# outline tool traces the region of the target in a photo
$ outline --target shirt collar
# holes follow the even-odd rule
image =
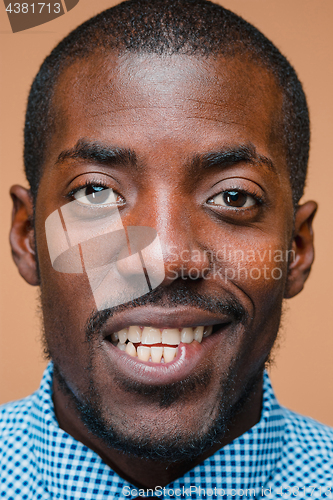
[[[185,489],[191,487],[212,488],[217,487],[225,490],[239,488],[253,488],[257,492],[263,488],[274,470],[281,454],[285,423],[282,409],[276,399],[266,371],[264,375],[262,409],[260,421],[245,433],[227,445],[183,476],[172,483],[167,487]],[[90,490],[96,477],[96,489],[92,490],[95,500],[106,497],[97,495],[99,489],[97,485],[107,483],[113,492],[121,490],[124,486],[134,488],[107,466],[97,454],[75,439],[60,428],[55,415],[52,397],[53,366],[51,362],[45,371],[39,390],[34,395],[32,444],[38,468],[47,491],[56,498],[64,498],[66,492],[86,474],[89,475]]]

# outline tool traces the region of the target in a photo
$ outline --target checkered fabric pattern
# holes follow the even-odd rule
[[[51,499],[72,500],[103,500],[116,498],[127,499],[155,496],[162,499],[189,498],[193,499],[268,498],[278,499],[287,498],[333,498],[333,430],[312,420],[298,415],[279,406],[276,400],[267,373],[264,378],[264,393],[261,419],[258,424],[178,479],[164,488],[143,492],[123,479],[106,465],[98,455],[58,427],[52,400],[52,362],[45,371],[39,390],[23,400],[6,404],[0,408],[0,499],[13,500],[47,500]]]

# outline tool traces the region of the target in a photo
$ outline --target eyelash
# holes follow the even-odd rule
[[[91,181],[86,181],[86,182],[70,191],[66,196],[66,198],[71,199],[73,199],[74,195],[81,190],[90,187],[101,187],[107,189],[108,189],[108,186],[104,183],[98,180],[94,181],[95,180],[89,180]]]
[[[211,196],[207,202],[211,200],[220,194],[224,193],[229,192],[235,191],[245,195],[251,196],[255,200],[258,205],[262,205],[266,202],[265,201],[264,197],[259,195],[255,192],[249,189],[244,190],[244,189],[235,186],[220,191],[213,196]],[[246,210],[246,207],[245,209],[242,210]],[[248,207],[251,208],[253,207]]]

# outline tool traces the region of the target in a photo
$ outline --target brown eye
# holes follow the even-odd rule
[[[246,204],[248,196],[243,193],[235,191],[228,191],[223,193],[223,199],[226,205],[233,207],[242,207]]]
[[[256,204],[256,201],[253,196],[236,190],[232,190],[226,191],[220,193],[210,200],[210,203],[215,205],[227,207],[232,208],[247,208],[252,206]]]

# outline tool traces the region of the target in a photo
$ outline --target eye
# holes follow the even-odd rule
[[[103,186],[93,185],[88,185],[76,191],[73,195],[76,200],[81,204],[88,206],[100,206],[117,205],[122,204],[124,200],[121,196],[111,189]]]
[[[255,205],[257,201],[255,197],[247,193],[241,191],[235,190],[230,190],[228,191],[224,191],[207,201],[210,204],[231,208],[248,208]]]

